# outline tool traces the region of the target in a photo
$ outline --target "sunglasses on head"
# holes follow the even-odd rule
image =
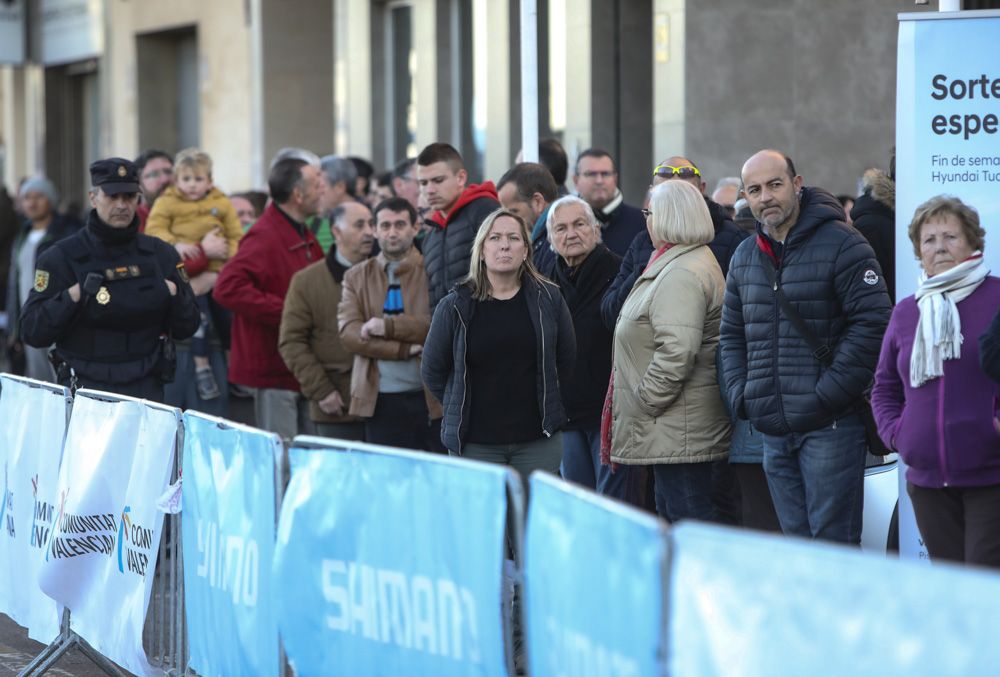
[[[658,165],[653,172],[653,176],[658,176],[667,179],[678,177],[682,179],[689,179],[695,177],[700,177],[700,172],[697,168],[692,166],[678,167],[667,165]]]

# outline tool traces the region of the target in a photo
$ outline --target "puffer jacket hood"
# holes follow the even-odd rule
[[[449,224],[461,211],[463,207],[477,199],[485,197],[498,201],[498,195],[493,181],[487,181],[481,184],[469,184],[446,215],[443,211],[434,212],[428,219],[442,228],[446,228]]]

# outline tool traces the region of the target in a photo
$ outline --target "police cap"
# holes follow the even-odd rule
[[[90,174],[93,188],[101,188],[105,194],[110,195],[125,193],[139,193],[138,171],[135,165],[132,161],[122,158],[114,157],[95,161],[90,166]]]

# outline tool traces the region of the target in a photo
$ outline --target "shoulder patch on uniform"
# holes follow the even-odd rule
[[[863,277],[863,281],[868,285],[873,286],[877,284],[879,280],[878,274],[872,269],[867,269],[864,273]]]
[[[186,283],[190,283],[190,280],[183,262],[179,262],[181,263],[176,264],[176,268],[181,279]]]
[[[49,272],[40,269],[36,269],[34,279],[34,285],[33,287],[35,291],[40,293],[45,291],[48,286],[50,277]]]

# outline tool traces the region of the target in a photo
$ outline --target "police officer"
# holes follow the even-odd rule
[[[54,344],[52,355],[60,383],[74,389],[85,387],[162,402],[164,382],[172,381],[173,339],[187,339],[198,329],[199,315],[183,264],[174,248],[161,240],[139,233],[139,220],[136,215],[139,190],[137,171],[131,160],[111,158],[92,163],[90,200],[92,208],[85,228],[53,245],[38,259],[33,288],[20,316],[23,340],[29,345],[42,347]]]

